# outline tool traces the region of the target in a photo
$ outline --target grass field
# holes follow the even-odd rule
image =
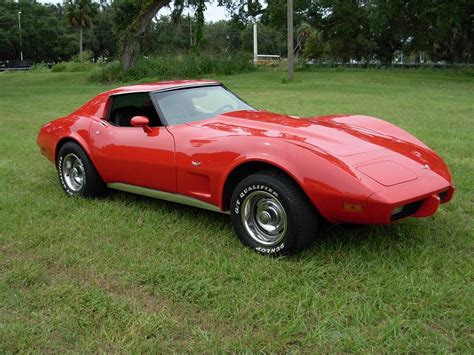
[[[447,72],[389,71],[327,71],[297,73],[297,83],[282,84],[283,74],[268,71],[218,78],[256,107],[298,115],[314,115],[334,113],[361,113],[380,117],[395,123],[422,139],[445,159],[452,171],[457,190],[454,201],[444,207],[432,218],[408,220],[384,227],[325,226],[312,248],[297,257],[278,259],[261,256],[242,247],[233,232],[227,216],[118,192],[105,199],[91,200],[69,198],[62,192],[53,166],[40,155],[35,140],[39,127],[50,120],[70,112],[95,94],[112,87],[87,83],[87,73],[0,73],[0,353],[21,351],[76,352],[158,351],[191,352],[227,351],[232,352],[474,352],[474,265],[473,261],[474,169],[474,77]]]

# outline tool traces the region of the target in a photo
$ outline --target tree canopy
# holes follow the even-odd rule
[[[30,0],[0,0],[0,60],[19,59],[20,47],[17,11],[21,11],[21,21],[24,58],[35,61],[55,62],[69,59],[78,52],[78,43],[83,36],[83,48],[92,51],[94,58],[119,59],[127,66],[132,66],[138,54],[146,55],[190,50],[221,51],[252,51],[252,21],[258,21],[259,49],[260,53],[285,55],[286,49],[286,0],[214,0],[213,3],[226,7],[230,20],[211,23],[204,22],[204,12],[210,0],[113,0],[109,1],[69,0],[62,4],[45,4]],[[391,62],[399,51],[409,54],[422,52],[433,61],[460,62],[474,62],[474,1],[467,0],[294,0],[294,32],[297,54],[312,60],[334,60],[344,62],[356,60]],[[170,5],[173,10],[170,16],[161,16],[159,10]],[[185,8],[190,8],[191,16],[186,15]]]

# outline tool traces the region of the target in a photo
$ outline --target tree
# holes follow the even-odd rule
[[[328,48],[327,50],[327,45],[322,39],[322,33],[312,28],[308,30],[308,36],[304,43],[303,54],[303,58],[307,60],[319,60],[323,58],[327,54]]]
[[[88,47],[94,54],[95,59],[102,57],[106,59],[110,59],[116,57],[118,44],[119,40],[116,32],[114,29],[113,7],[101,0],[103,2],[97,15],[94,19],[94,26],[92,30],[87,33],[85,39],[88,43]]]
[[[258,16],[265,12],[262,5],[261,0],[219,0],[218,2],[221,6],[225,6],[229,12],[233,21],[235,22],[239,22],[242,24],[246,24],[250,21],[255,20],[257,16]]]
[[[433,59],[451,62],[467,62],[473,60],[474,50],[474,2],[471,0],[459,0],[455,1],[441,0],[406,0],[410,16],[410,34],[411,40],[409,45],[410,49],[417,50],[427,51]]]
[[[262,13],[262,22],[275,28],[286,29],[287,23],[287,0],[267,0],[267,6]],[[314,25],[317,20],[318,14],[320,7],[319,1],[309,0],[293,0],[293,10],[294,14],[293,17],[294,27],[297,28],[304,22]]]
[[[66,15],[71,25],[76,28],[79,28],[80,33],[79,42],[79,52],[82,56],[83,48],[83,29],[92,27],[92,20],[93,16],[97,13],[97,7],[93,4],[91,0],[66,0],[65,7]]]
[[[285,32],[259,22],[257,26],[258,36],[258,48],[259,54],[266,54],[286,56],[287,50],[287,36]],[[244,51],[251,52],[253,51],[253,25],[249,23],[240,31],[240,39],[242,43],[242,48]]]
[[[322,11],[328,15],[323,18],[322,30],[323,28],[323,40],[328,43],[330,52],[333,58],[339,59],[346,63],[351,59],[358,59],[367,58],[373,51],[373,44],[370,39],[370,31],[369,20],[366,2],[362,0],[348,0],[344,1],[336,0],[324,0]]]
[[[129,14],[129,22],[119,22],[118,25],[123,25],[122,36],[122,47],[120,57],[120,62],[125,69],[130,69],[136,62],[140,49],[140,37],[144,36],[150,26],[152,20],[156,15],[160,9],[170,4],[171,0],[140,0],[136,1],[126,0],[120,0],[119,2],[122,7],[128,7],[133,10],[131,14]]]
[[[17,13],[21,10],[22,48],[26,60],[53,62],[68,60],[77,52],[77,38],[80,29],[81,34],[80,47],[92,50],[95,58],[120,59],[127,69],[135,63],[138,55],[154,55],[165,52],[183,52],[189,50],[191,32],[193,49],[228,53],[241,50],[251,52],[253,39],[252,22],[257,18],[259,49],[262,53],[285,55],[286,51],[286,0],[213,0],[227,8],[232,15],[230,20],[212,24],[204,22],[204,10],[210,0],[69,0],[61,4],[53,5],[33,0],[0,0],[0,60],[11,60],[20,58],[20,44]],[[303,58],[317,60],[321,58],[341,60],[376,58],[385,63],[390,63],[395,52],[402,50],[407,56],[424,52],[424,58],[432,61],[461,62],[474,62],[474,0],[293,0],[296,51],[303,50]],[[159,9],[173,3],[173,15],[157,17]],[[182,15],[186,8],[194,9],[194,16],[189,18]]]
[[[204,24],[205,26],[204,12],[206,9],[205,1],[203,0],[193,0],[196,4],[196,14],[195,12],[196,20],[196,35],[194,47],[198,50],[201,45],[204,40]]]
[[[370,28],[370,35],[375,46],[374,53],[377,59],[384,63],[391,63],[395,51],[402,50],[404,45],[410,36],[410,11],[407,6],[407,0],[372,0],[368,5]]]
[[[120,56],[121,65],[126,69],[130,69],[136,62],[140,49],[140,38],[144,36],[150,28],[153,20],[161,8],[170,5],[171,0],[117,0],[113,3],[119,8],[117,19],[117,24],[120,28],[119,30],[122,34],[122,48]],[[197,24],[196,35],[196,46],[200,45],[204,38],[204,12],[206,8],[205,2],[209,0],[174,0],[174,9],[171,22],[175,25],[178,21],[185,6],[192,6],[196,7],[196,20]],[[127,8],[127,12],[122,10]]]
[[[20,58],[20,48],[18,28],[18,11],[22,11],[21,18],[23,50],[25,59],[37,62],[55,62],[68,59],[77,52],[76,46],[71,45],[77,41],[73,30],[69,25],[64,13],[62,5],[43,4],[32,0],[23,0],[19,3],[8,0],[0,0],[0,61],[16,59]]]

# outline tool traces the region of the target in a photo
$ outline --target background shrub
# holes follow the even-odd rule
[[[49,66],[45,63],[41,62],[42,63],[37,63],[31,66],[29,70],[31,72],[49,72],[50,70]]]
[[[52,72],[85,72],[93,70],[97,65],[93,63],[89,62],[80,62],[73,61],[69,62],[61,62],[57,64],[55,64],[52,68]]]
[[[62,62],[55,64],[52,68],[52,72],[84,72],[91,71],[99,65],[92,62],[93,54],[91,50],[87,50],[80,54],[73,56],[71,61],[67,62]]]
[[[90,50],[85,50],[80,54],[74,55],[72,58],[73,63],[74,62],[81,63],[91,63],[94,56],[93,52]]]
[[[174,55],[170,54],[159,56],[147,57],[143,57],[138,60],[135,66],[128,70],[124,70],[120,63],[116,62],[110,63],[102,67],[97,68],[89,75],[89,80],[94,82],[129,81],[134,81],[148,78],[157,80],[159,79],[196,78],[211,74],[220,75],[227,75],[254,70],[254,66],[249,55],[244,53],[233,54],[232,56],[224,54],[206,53],[191,53]]]

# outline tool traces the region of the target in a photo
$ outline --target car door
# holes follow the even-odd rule
[[[122,183],[170,192],[176,192],[176,182],[174,140],[169,131],[163,126],[152,126],[150,132],[146,133],[142,127],[120,126],[111,115],[116,107],[121,108],[137,107],[136,115],[144,115],[144,108],[140,106],[139,102],[149,100],[148,93],[118,95],[110,98],[111,102],[108,117],[103,120],[93,120],[90,129],[90,138],[92,143],[94,163],[106,183]],[[160,124],[158,116],[152,105],[145,109],[147,117],[156,113],[156,117],[148,117],[151,122],[155,120],[155,124]],[[132,95],[141,95],[141,97],[132,97]],[[129,116],[134,115],[132,110]]]
[[[177,193],[198,199],[216,205],[220,202],[220,193],[219,189],[223,173],[230,163],[238,157],[238,153],[232,152],[229,148],[219,137],[228,133],[203,126],[198,122],[204,121],[209,125],[215,122],[215,118],[224,108],[228,111],[252,108],[246,104],[220,85],[205,85],[153,93],[153,97],[162,117],[166,120],[168,130],[173,136],[175,141]]]

